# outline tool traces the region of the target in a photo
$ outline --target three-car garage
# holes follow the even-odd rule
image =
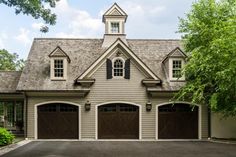
[[[141,106],[132,104],[124,103],[110,103],[96,106],[95,115],[95,125],[96,139],[141,139],[142,131],[142,127],[141,123],[142,119],[142,115]],[[37,129],[37,139],[79,139],[80,129],[80,107],[72,104],[60,103],[50,103],[37,106],[37,123],[36,121]],[[178,104],[167,104],[161,105],[156,107],[156,123],[155,121],[156,129],[156,139],[199,139],[199,107],[190,105],[188,104],[180,103]]]

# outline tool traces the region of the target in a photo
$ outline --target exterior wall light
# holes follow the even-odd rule
[[[85,104],[85,111],[90,111],[91,107],[91,102],[90,104],[89,99]]]
[[[152,107],[152,102],[151,104],[150,99],[146,104],[146,111],[151,111]]]

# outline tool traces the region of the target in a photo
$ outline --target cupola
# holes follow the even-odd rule
[[[105,25],[105,30],[104,39],[102,47],[108,47],[112,44],[119,38],[126,44],[127,44],[125,30],[125,25],[127,18],[127,14],[115,3],[104,13],[103,18],[103,22]]]

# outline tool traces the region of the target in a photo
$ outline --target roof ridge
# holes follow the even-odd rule
[[[103,38],[59,38],[54,37],[50,38],[34,38],[34,40],[103,40]]]
[[[59,38],[54,37],[50,38],[34,38],[34,40],[103,40],[103,38]],[[132,39],[127,39],[125,40],[136,41],[182,41],[182,39],[157,39],[159,38],[155,39],[140,39],[142,38],[136,39],[134,39],[130,38]]]
[[[6,72],[19,72],[19,73],[23,71],[10,70],[0,70],[1,73]]]
[[[154,41],[181,41],[183,39],[126,39],[129,40],[138,40],[143,41],[141,40]]]

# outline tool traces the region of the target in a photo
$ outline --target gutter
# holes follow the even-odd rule
[[[25,112],[25,127],[24,134],[26,140],[27,138],[28,129],[27,131],[28,120],[28,95],[27,97],[26,92],[24,92],[24,98],[25,102],[24,100]]]
[[[208,106],[208,139],[211,139],[211,110]]]

